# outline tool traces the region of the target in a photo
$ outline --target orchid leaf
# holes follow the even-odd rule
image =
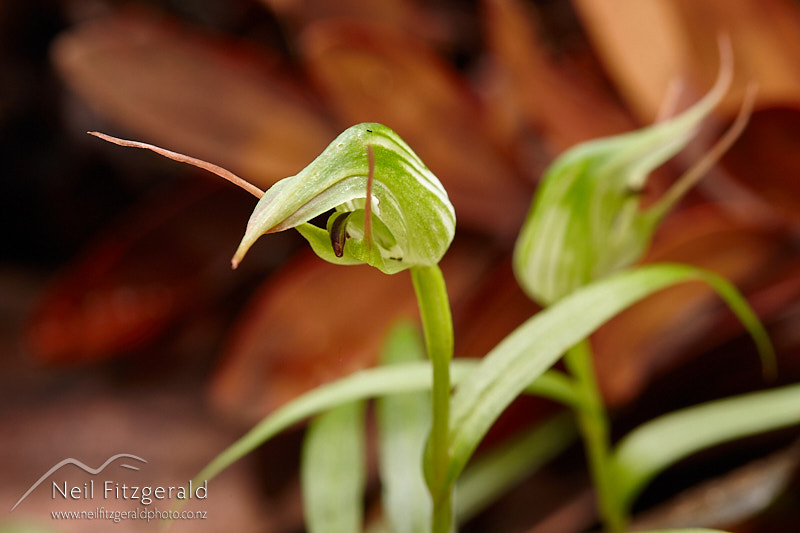
[[[309,426],[304,442],[301,465],[301,474],[305,521],[310,533],[358,533],[362,530],[363,512],[363,494],[366,478],[364,416],[364,402],[352,402],[337,407],[315,418]]]
[[[647,422],[632,431],[619,442],[613,460],[618,482],[619,495],[629,506],[648,481],[669,466],[697,451],[731,440],[789,426],[800,424],[800,384],[787,386],[714,401],[673,412]]]
[[[211,479],[232,464],[265,443],[277,434],[310,417],[348,402],[395,394],[411,393],[430,390],[432,381],[431,362],[407,363],[361,370],[341,379],[318,387],[287,403],[263,419],[247,433],[219,454],[197,474],[195,481]],[[526,392],[565,401],[571,404],[579,401],[562,377],[553,376],[548,372],[526,388]],[[478,366],[479,359],[455,359],[450,364],[451,380],[454,385],[461,381]]]
[[[422,461],[426,441],[431,423],[430,394],[424,391],[382,396],[375,402],[378,426],[379,460],[380,475],[383,489],[382,504],[393,533],[423,533],[430,530],[432,505],[423,474]],[[425,351],[420,334],[412,324],[401,323],[392,328],[384,345],[381,364],[390,366],[425,360]]]
[[[486,452],[468,466],[455,484],[455,513],[457,522],[462,523],[468,520],[546,463],[564,451],[577,437],[576,426],[571,416],[563,414],[554,417],[534,427]]]
[[[528,320],[481,360],[458,359],[451,361],[451,380],[455,387],[450,432],[451,461],[447,481],[452,484],[491,425],[514,398],[525,390],[563,399],[572,405],[580,401],[565,376],[544,371],[567,349],[587,336],[602,323],[621,310],[652,293],[673,284],[696,280],[704,281],[717,291],[748,329],[765,361],[773,357],[771,345],[763,328],[745,301],[731,284],[714,274],[686,265],[661,264],[647,266],[621,273],[587,286]],[[228,466],[252,451],[277,434],[306,418],[346,403],[373,397],[430,390],[432,380],[430,362],[393,365],[358,371],[345,378],[312,390],[276,410],[216,457],[194,479],[198,481],[211,479]]]
[[[749,331],[765,361],[773,361],[774,355],[767,334],[745,300],[731,284],[717,275],[688,265],[659,264],[646,266],[617,274],[586,286],[539,313],[524,323],[508,336],[480,361],[479,366],[456,387],[452,402],[450,437],[451,464],[448,473],[448,482],[453,483],[492,424],[517,396],[570,348],[587,337],[599,326],[619,312],[652,293],[671,285],[688,281],[705,281],[723,298]]]
[[[482,360],[456,359],[451,362],[451,380],[456,388],[450,434],[453,463],[450,470],[451,480],[460,472],[479,441],[500,413],[523,389],[562,398],[570,404],[579,401],[567,380],[544,370],[569,347],[582,339],[611,316],[649,294],[673,284],[693,280],[705,281],[715,288],[737,314],[755,340],[764,360],[772,358],[771,345],[760,323],[733,286],[718,276],[690,266],[665,264],[648,266],[622,273],[587,287],[556,305],[538,314],[517,329]],[[196,480],[211,479],[228,466],[252,451],[280,432],[309,417],[347,402],[386,395],[431,389],[431,363],[421,362],[368,369],[356,372],[345,378],[316,388],[286,404],[265,418],[215,458],[196,476]],[[503,373],[505,363],[515,370]],[[527,373],[520,380],[520,372]]]

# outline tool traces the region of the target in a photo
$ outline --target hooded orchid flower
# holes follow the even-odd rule
[[[377,123],[364,123],[349,128],[339,135],[320,155],[298,174],[278,181],[263,196],[253,211],[244,236],[233,260],[234,267],[238,264],[252,245],[261,235],[294,228],[302,234],[321,258],[336,264],[370,264],[388,275],[416,266],[432,266],[438,264],[452,241],[455,231],[455,212],[441,183],[404,141],[391,129]],[[315,226],[308,221],[332,210],[325,228]]]
[[[673,118],[633,132],[594,140],[577,145],[560,156],[546,172],[517,241],[514,254],[514,270],[520,284],[532,299],[543,305],[551,304],[579,288],[636,262],[645,252],[659,223],[666,214],[723,153],[744,129],[752,109],[755,92],[751,87],[736,121],[712,149],[677,181],[656,203],[645,209],[640,208],[640,194],[650,173],[684,148],[695,135],[699,126],[727,92],[732,80],[732,57],[729,42],[721,41],[722,66],[717,80],[710,92],[692,107]]]

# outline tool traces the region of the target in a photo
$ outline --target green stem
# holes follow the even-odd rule
[[[611,466],[609,428],[608,417],[598,387],[592,362],[592,351],[588,339],[570,349],[565,356],[565,362],[576,381],[576,386],[584,398],[577,408],[578,424],[583,437],[587,457],[597,496],[599,511],[608,533],[624,533],[626,529],[626,519],[622,503],[618,496]]]
[[[449,434],[450,383],[449,366],[453,353],[453,328],[448,296],[444,279],[439,266],[414,267],[410,270],[422,321],[427,354],[432,363],[433,372],[432,393],[432,427],[426,454],[426,478],[433,502],[432,533],[450,533],[452,520],[452,489],[445,483],[450,460],[449,449]]]

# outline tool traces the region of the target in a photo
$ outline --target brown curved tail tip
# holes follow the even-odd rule
[[[197,167],[210,172],[238,186],[258,198],[264,195],[264,191],[229,171],[223,168],[213,164],[187,155],[172,151],[153,145],[145,143],[117,138],[106,134],[94,131],[88,132],[88,134],[120,146],[139,148],[152,151],[170,159]]]

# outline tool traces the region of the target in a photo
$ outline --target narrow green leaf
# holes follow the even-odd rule
[[[450,440],[451,446],[451,464],[448,474],[448,483],[453,483],[462,470],[480,441],[497,418],[523,389],[536,379],[568,349],[591,334],[599,326],[619,312],[652,293],[671,285],[692,280],[701,280],[711,285],[728,304],[751,333],[765,361],[774,359],[768,336],[747,303],[730,283],[716,275],[687,265],[661,264],[646,266],[620,273],[584,287],[534,316],[507,337],[482,360],[478,368],[457,386],[452,401]]]
[[[582,396],[576,388],[574,380],[563,372],[553,369],[547,371],[526,387],[525,393],[556,401],[570,407],[577,407],[583,400]]]
[[[429,362],[417,363],[367,369],[356,372],[342,379],[316,388],[284,405],[266,417],[243,436],[219,454],[196,476],[196,480],[210,479],[230,465],[263,444],[282,431],[311,416],[345,403],[384,395],[429,390],[431,385],[431,366]],[[453,363],[453,378],[463,378],[475,365],[472,361],[463,361],[461,365]]]
[[[456,385],[470,376],[469,387],[458,387],[453,400],[453,416],[451,424],[451,450],[457,450],[450,468],[451,480],[461,470],[482,436],[506,405],[523,390],[573,404],[578,401],[569,381],[554,371],[541,374],[542,370],[554,362],[565,349],[585,337],[602,322],[622,309],[647,295],[671,284],[700,278],[716,288],[734,310],[756,340],[763,358],[768,361],[772,357],[771,346],[765,332],[745,302],[728,282],[710,273],[685,265],[652,265],[612,277],[585,288],[575,295],[532,318],[501,343],[484,360],[458,359],[451,361],[451,382]],[[212,478],[228,466],[255,449],[280,432],[309,417],[347,402],[386,395],[431,389],[431,366],[429,361],[362,370],[335,382],[319,387],[288,403],[269,415],[211,461],[195,478],[197,482]],[[514,380],[508,383],[499,378],[507,361],[514,365],[515,371],[506,373]],[[525,364],[523,358],[536,355],[534,363]],[[517,369],[528,373],[521,380]],[[515,390],[503,390],[507,384]]]
[[[213,478],[230,465],[254,450],[282,431],[307,418],[348,402],[388,395],[431,390],[432,365],[426,361],[422,362],[373,368],[359,371],[339,380],[316,388],[284,405],[262,420],[247,433],[223,451],[201,470],[195,478],[195,482]],[[525,390],[531,393],[564,400],[571,404],[577,401],[573,392],[561,377],[552,376],[547,372]],[[456,359],[451,362],[451,381],[455,385],[478,366],[479,359]]]
[[[481,456],[467,467],[456,483],[455,488],[455,513],[457,522],[462,523],[468,520],[560,453],[577,438],[575,423],[570,415],[558,415],[527,431]]]
[[[431,422],[430,397],[428,393],[421,391],[401,394],[383,396],[377,400],[376,407],[379,436],[379,467],[383,490],[383,508],[393,533],[424,533],[430,531],[432,504],[422,471],[423,453]],[[419,331],[411,323],[400,323],[391,330],[384,346],[382,365],[394,365],[425,360],[425,351]]]
[[[543,373],[566,349],[587,336],[604,321],[636,301],[668,285],[691,280],[702,280],[713,286],[733,309],[755,339],[764,360],[771,360],[773,356],[767,335],[745,301],[727,281],[713,274],[685,265],[652,265],[614,276],[586,287],[529,320],[508,337],[482,360],[457,359],[451,362],[451,381],[457,386],[453,401],[453,416],[451,420],[451,466],[449,472],[450,483],[457,477],[484,434],[507,405],[523,390],[572,403],[578,401],[570,383],[557,373]],[[218,455],[195,478],[195,482],[209,479],[280,432],[305,418],[347,402],[385,395],[431,389],[431,364],[424,362],[363,370],[340,380],[315,389],[285,405],[264,419],[246,434]]]
[[[311,533],[361,533],[363,517],[363,496],[366,476],[365,455],[364,402],[352,402],[335,408],[315,418],[309,426],[304,443],[301,466],[302,491],[306,526]]]
[[[715,401],[669,413],[646,423],[633,430],[618,443],[613,459],[621,498],[629,505],[649,480],[672,464],[693,453],[726,441],[793,425],[800,424],[800,383],[783,387]]]

